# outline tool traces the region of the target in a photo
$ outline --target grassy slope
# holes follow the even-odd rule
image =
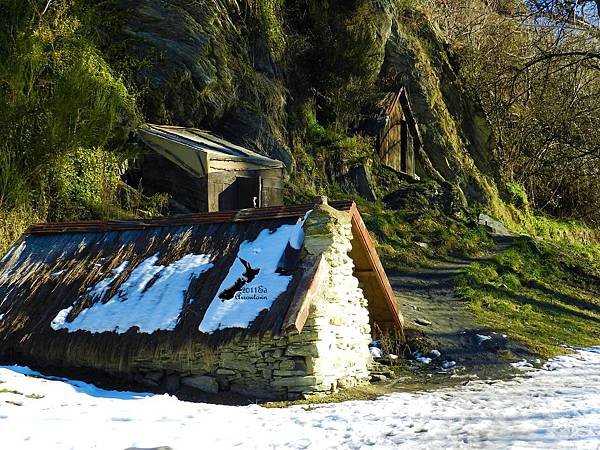
[[[536,240],[528,237],[516,238],[513,248],[492,258],[487,263],[471,265],[456,281],[458,292],[470,300],[470,306],[477,319],[487,326],[510,335],[544,357],[549,357],[565,352],[561,345],[582,346],[598,345],[600,338],[600,246]]]

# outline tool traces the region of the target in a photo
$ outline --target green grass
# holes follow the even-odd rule
[[[452,218],[435,209],[399,210],[385,209],[381,202],[371,203],[355,197],[362,216],[372,236],[376,242],[378,252],[386,269],[397,270],[429,264],[430,259],[450,256],[459,257],[477,256],[490,252],[494,246],[493,240],[488,236],[483,228],[475,225],[473,220]],[[426,244],[426,247],[418,245],[418,243]]]
[[[373,400],[386,394],[393,392],[387,385],[378,385],[370,384],[368,385],[358,386],[341,390],[335,393],[327,395],[310,395],[307,399],[288,401],[269,402],[262,405],[267,408],[284,408],[295,405],[307,405],[307,410],[314,409],[312,405],[335,403],[339,403],[354,400]]]
[[[524,234],[537,238],[574,244],[600,244],[600,231],[575,220],[559,219],[547,216],[540,211],[529,209],[526,195],[518,185],[508,183],[512,203],[506,203],[497,197],[493,198],[486,210],[491,216],[499,220],[515,233]]]
[[[527,237],[516,238],[512,248],[485,262],[471,265],[456,281],[457,292],[470,301],[470,308],[480,322],[521,342],[543,357],[551,357],[565,352],[561,345],[580,346],[598,345],[600,341],[600,246],[537,241]]]
[[[9,394],[24,395],[20,392],[12,389],[0,389],[0,394]]]

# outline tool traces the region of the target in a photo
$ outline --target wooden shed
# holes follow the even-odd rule
[[[406,174],[416,179],[415,155],[422,146],[422,142],[417,123],[413,115],[406,89],[402,88],[397,92],[391,92],[385,95],[379,104],[378,119],[377,146],[378,154],[384,164],[393,169]]]
[[[138,130],[140,138],[152,151],[143,158],[140,170],[140,183],[144,191],[149,194],[167,193],[176,201],[192,212],[207,212],[276,206],[282,205],[283,173],[283,163],[226,141],[206,131],[192,128],[146,124]]]
[[[31,227],[0,261],[0,359],[5,362],[30,364],[37,368],[91,370],[169,390],[174,381],[206,392],[232,391],[259,398],[294,398],[305,393],[326,392],[368,381],[371,361],[368,346],[373,337],[370,330],[395,329],[402,336],[403,322],[394,295],[365,226],[354,202],[322,204],[251,209],[146,220],[42,224]]]

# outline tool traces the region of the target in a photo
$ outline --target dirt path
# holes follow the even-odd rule
[[[490,257],[506,250],[513,244],[510,236],[497,236],[494,253],[487,257],[468,259],[457,259],[438,261],[430,268],[423,268],[410,272],[389,273],[389,278],[400,305],[407,327],[423,332],[442,355],[433,362],[440,364],[445,360],[452,361],[482,376],[497,377],[503,372],[511,372],[512,368],[502,356],[502,350],[508,350],[518,357],[531,357],[526,348],[511,340],[509,336],[499,334],[478,324],[468,308],[468,302],[456,296],[454,289],[454,279],[469,265],[478,262],[483,262]],[[480,336],[489,337],[483,340]]]

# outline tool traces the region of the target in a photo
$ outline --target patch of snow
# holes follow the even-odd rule
[[[534,365],[526,360],[523,360],[512,363],[511,362],[511,366],[523,370],[529,370],[534,368]]]
[[[429,320],[422,318],[417,318],[413,321],[418,325],[427,326],[432,325],[432,321],[431,323]]]
[[[125,270],[129,263],[128,261],[123,261],[119,266],[112,270],[113,275],[102,280],[97,283],[93,286],[88,289],[88,294],[93,300],[97,300],[102,301],[105,295],[109,290],[110,286],[121,273]]]
[[[388,354],[388,357],[392,360],[397,360],[399,358],[398,355],[392,354]]]
[[[600,365],[600,348],[580,349],[576,354],[559,357],[551,361],[554,371],[533,370],[527,376],[490,384],[474,379],[466,385],[423,392],[403,392],[390,394],[373,401],[353,401],[308,408],[304,405],[272,409],[254,405],[240,407],[181,401],[173,396],[103,390],[87,383],[62,379],[44,377],[23,367],[0,367],[2,389],[19,391],[25,395],[6,393],[0,394],[0,432],[2,448],[23,450],[91,449],[153,448],[166,445],[174,449],[206,448],[211,449],[354,449],[370,447],[380,449],[436,449],[465,448],[492,449],[560,449],[597,450],[600,444]],[[18,401],[22,406],[6,403],[5,400]]]
[[[432,359],[423,355],[419,352],[418,351],[413,353],[413,356],[417,362],[424,364],[430,364],[432,360]]]
[[[430,356],[434,359],[438,357],[441,356],[441,352],[435,349],[433,349],[432,351],[431,349]]]
[[[60,329],[65,327],[66,320],[73,308],[73,306],[60,310],[59,312],[52,321],[50,325],[52,329],[56,331]]]
[[[477,334],[476,337],[480,345],[484,342],[488,340],[490,340],[493,338],[490,336]]]
[[[444,361],[441,366],[442,366],[443,369],[448,369],[452,368],[456,366],[456,362],[454,361]]]
[[[427,243],[421,242],[415,242],[415,244],[422,248],[426,248],[425,249],[429,248],[429,245]]]
[[[207,310],[199,328],[201,332],[210,333],[220,329],[235,327],[246,328],[259,314],[263,309],[269,309],[277,297],[287,290],[289,284],[292,280],[292,276],[277,274],[278,265],[288,244],[293,240],[293,245],[299,245],[299,234],[305,219],[301,218],[295,225],[282,225],[273,231],[266,229],[262,230],[254,241],[245,241],[241,244],[236,258]],[[242,278],[246,270],[240,259],[247,261],[252,268],[260,270],[251,282],[246,284],[228,300],[224,300],[219,297],[219,293],[233,286],[238,279]]]
[[[62,269],[64,270],[61,270],[54,272],[50,274],[51,277],[55,277],[59,276],[67,271],[65,270],[67,269]]]
[[[0,320],[2,320],[3,319],[5,314],[3,313],[4,314],[0,314]]]
[[[17,258],[22,254],[26,247],[26,245],[25,240],[18,245],[13,245],[9,250],[2,258],[0,261],[0,263],[3,263],[13,256],[16,256]]]
[[[382,350],[380,348],[376,347],[371,347],[369,348],[371,355],[375,358],[381,358],[383,354]]]
[[[370,347],[374,347],[381,348],[381,340],[373,340],[369,345]]]
[[[302,226],[312,211],[313,210],[309,210],[300,221],[301,226],[295,226],[290,236],[289,240],[289,244],[292,248],[296,250],[300,250],[303,246],[304,242],[304,236],[305,238],[304,231],[303,226]]]
[[[138,265],[121,285],[114,296],[105,303],[100,301],[109,289],[109,285],[128,264],[123,263],[113,271],[112,276],[96,284],[90,291],[90,295],[97,300],[91,307],[82,310],[70,323],[66,319],[73,306],[60,311],[51,323],[53,330],[66,329],[70,332],[84,330],[94,333],[109,331],[124,333],[132,327],[137,326],[140,332],[151,333],[157,330],[171,330],[175,328],[183,305],[185,294],[192,279],[213,267],[208,254],[189,254],[166,266],[156,264],[160,256],[156,253]]]

